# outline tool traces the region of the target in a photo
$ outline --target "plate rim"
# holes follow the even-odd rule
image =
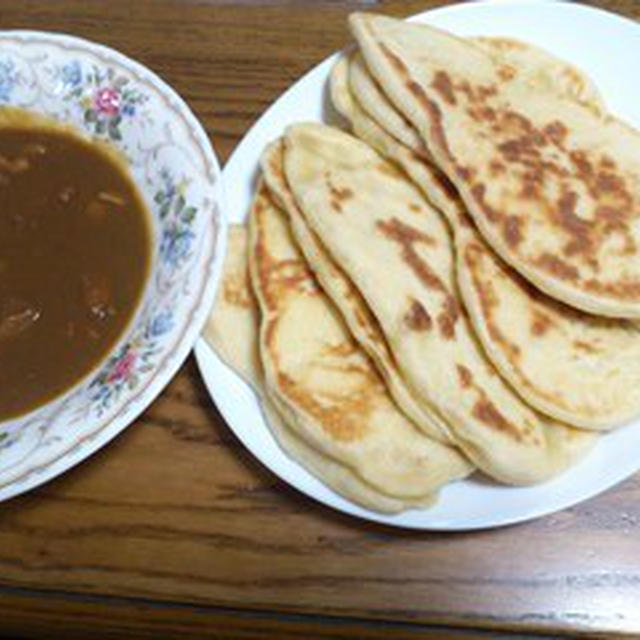
[[[567,496],[554,502],[553,507],[542,506],[536,509],[527,511],[518,516],[508,516],[486,523],[472,523],[424,524],[392,521],[396,516],[370,511],[339,495],[319,480],[299,463],[287,455],[278,444],[265,422],[265,427],[283,455],[290,459],[302,474],[322,484],[326,490],[346,506],[327,501],[322,497],[312,493],[298,482],[288,479],[258,451],[243,430],[234,428],[230,412],[223,402],[218,402],[217,394],[225,392],[215,387],[206,362],[213,357],[217,365],[230,374],[248,388],[259,406],[257,396],[249,384],[221,359],[202,335],[194,345],[194,352],[199,371],[212,402],[224,419],[227,426],[255,459],[277,477],[294,489],[326,508],[334,509],[355,518],[394,528],[418,531],[448,532],[489,530],[522,523],[559,512],[577,505],[606,491],[628,478],[640,469],[640,460],[632,465],[621,465],[609,477],[605,483],[589,489],[578,496]],[[463,13],[475,5],[496,7],[502,5],[529,7],[537,7],[541,5],[555,5],[565,10],[591,14],[604,20],[610,20],[628,28],[632,26],[640,32],[640,25],[625,17],[598,7],[580,4],[567,0],[482,0],[475,2],[464,2],[453,5],[437,7],[407,17],[407,21],[416,21],[438,14]],[[333,62],[341,52],[337,51],[324,58],[299,77],[294,82],[275,98],[268,108],[259,115],[240,139],[224,166],[222,173],[224,179],[228,166],[233,166],[270,110],[283,100],[311,75],[318,72],[320,68]],[[257,167],[251,167],[248,174],[253,176]],[[538,489],[545,485],[541,484],[533,488]],[[410,511],[430,511],[426,509]],[[593,449],[599,448],[597,442]],[[522,487],[513,487],[516,491]]]

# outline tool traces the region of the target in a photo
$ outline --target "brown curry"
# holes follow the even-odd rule
[[[64,128],[13,124],[0,127],[0,421],[26,413],[67,390],[91,371],[106,357],[123,333],[138,307],[149,272],[151,251],[151,232],[150,219],[143,202],[121,161],[101,144],[90,142]]]

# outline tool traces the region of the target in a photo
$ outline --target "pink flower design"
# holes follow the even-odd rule
[[[94,96],[94,102],[96,110],[101,113],[111,116],[116,115],[119,111],[121,104],[121,100],[120,93],[114,89],[106,87],[97,90]]]
[[[133,351],[128,351],[117,364],[107,378],[107,383],[115,382],[119,380],[125,380],[130,377],[133,371],[137,357]]]

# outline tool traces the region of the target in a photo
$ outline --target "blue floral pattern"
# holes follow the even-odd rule
[[[104,412],[115,401],[119,398],[123,390],[136,388],[141,375],[151,370],[150,358],[157,353],[157,339],[171,331],[175,324],[174,311],[170,308],[165,308],[151,318],[146,324],[144,330],[139,337],[126,344],[111,359],[90,385],[93,393],[92,400],[97,403],[100,412]],[[158,174],[160,184],[155,193],[154,203],[157,208],[157,217],[162,223],[159,257],[161,266],[174,273],[192,258],[192,246],[196,236],[192,228],[197,217],[198,208],[187,201],[188,181],[185,177],[176,182],[169,167],[163,167]]]
[[[76,59],[66,64],[61,67],[61,77],[63,85],[68,91],[74,89],[80,85],[83,77],[80,63]]]
[[[159,384],[164,384],[183,358],[206,311],[203,305],[217,253],[218,216],[215,184],[219,176],[219,167],[204,134],[188,111],[158,79],[120,55],[65,35],[0,33],[0,104],[25,107],[68,123],[91,136],[100,136],[127,158],[132,175],[150,209],[157,234],[155,260],[142,307],[127,336],[90,380],[35,412],[0,425],[0,499],[20,492],[38,480],[58,474],[55,460],[76,460],[84,458],[94,442],[121,430],[151,401]]]
[[[186,178],[176,183],[168,169],[163,169],[160,173],[160,177],[163,184],[156,194],[154,200],[159,209],[159,218],[164,221],[160,250],[161,260],[173,269],[177,269],[190,257],[192,244],[195,238],[192,228],[197,214],[197,207],[188,204],[185,197],[187,186]]]
[[[157,315],[151,322],[149,328],[149,337],[156,338],[161,336],[172,330],[174,326],[174,315],[172,311],[167,310]]]
[[[10,100],[13,89],[17,85],[19,78],[14,61],[10,59],[0,60],[0,101],[7,102]]]

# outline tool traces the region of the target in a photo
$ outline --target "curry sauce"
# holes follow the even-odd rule
[[[151,255],[151,223],[145,205],[121,161],[101,144],[91,142],[63,128],[14,125],[0,128],[0,421],[26,413],[67,390],[90,372],[106,357],[130,322],[140,302],[150,269]]]

